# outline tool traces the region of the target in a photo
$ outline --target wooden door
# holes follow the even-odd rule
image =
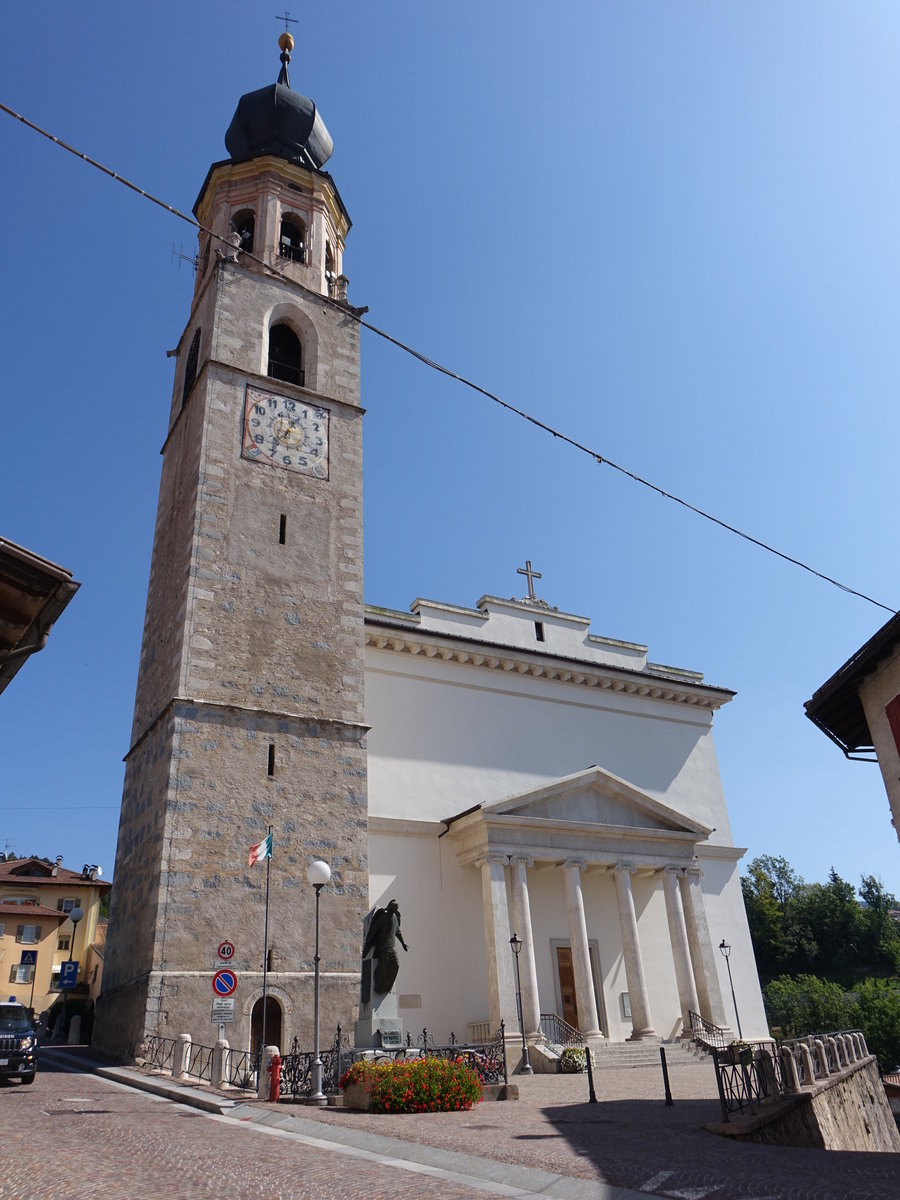
[[[281,1007],[277,1000],[269,996],[266,1000],[266,1016],[265,1039],[267,1045],[277,1045],[283,1055],[287,1049],[282,1045],[282,1030]],[[262,1036],[262,1020],[263,1002],[260,998],[254,1005],[251,1021],[251,1054],[255,1055]]]
[[[557,946],[556,951],[558,978],[562,1009],[561,1016],[569,1025],[577,1029],[579,1027],[576,997],[574,972],[571,948],[567,946]]]

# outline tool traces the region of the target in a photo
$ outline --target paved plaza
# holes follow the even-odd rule
[[[520,1100],[482,1103],[469,1113],[390,1116],[285,1104],[275,1105],[130,1071],[115,1070],[115,1079],[167,1091],[182,1104],[115,1086],[112,1092],[126,1111],[53,1124],[53,1139],[41,1136],[32,1124],[22,1133],[32,1147],[51,1146],[63,1128],[72,1141],[110,1126],[117,1158],[103,1167],[102,1186],[93,1192],[33,1190],[33,1174],[13,1184],[8,1169],[0,1186],[0,1198],[100,1195],[144,1200],[144,1196],[185,1198],[216,1195],[214,1164],[222,1163],[229,1196],[312,1196],[397,1197],[548,1196],[568,1200],[633,1200],[648,1196],[709,1200],[879,1200],[900,1196],[900,1155],[831,1152],[739,1143],[706,1130],[721,1119],[711,1061],[670,1066],[674,1105],[666,1107],[660,1071],[654,1068],[604,1070],[597,1075],[598,1104],[589,1104],[586,1076],[540,1076],[519,1080]],[[61,1116],[76,1099],[112,1083],[83,1074],[49,1074],[50,1062],[91,1069],[87,1051],[48,1052],[39,1085],[61,1095],[49,1107]],[[33,1121],[48,1120],[36,1086],[7,1092],[0,1099],[3,1113],[34,1107]],[[156,1185],[144,1192],[123,1164],[126,1160],[153,1163]],[[210,1115],[182,1105],[186,1102],[214,1109]],[[266,1181],[254,1174],[264,1166]],[[137,1114],[147,1107],[153,1119]]]

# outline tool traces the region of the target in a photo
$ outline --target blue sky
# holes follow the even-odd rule
[[[344,261],[353,303],[369,305],[372,321],[615,461],[892,607],[900,605],[893,494],[898,367],[900,11],[894,3],[565,3],[554,9],[530,1],[434,4],[297,5],[292,85],[315,100],[336,143],[329,166],[354,221]],[[549,603],[592,618],[594,632],[649,644],[651,660],[693,668],[739,694],[716,718],[716,740],[735,841],[749,852],[783,854],[807,880],[874,873],[900,894],[900,853],[877,766],[849,762],[804,718],[803,702],[889,615],[745,544],[364,334],[366,599],[401,609],[420,596],[463,604],[524,591],[515,568],[532,559]],[[193,277],[171,250],[193,251],[192,230],[1,114],[3,401],[7,442],[0,478],[0,533],[72,569],[83,585],[42,652],[0,697],[0,848],[113,867],[119,800],[130,727],[172,363],[167,357],[187,319]],[[0,49],[0,100],[179,208],[189,212],[241,94],[275,80],[279,28],[273,4],[75,4],[9,4]]]

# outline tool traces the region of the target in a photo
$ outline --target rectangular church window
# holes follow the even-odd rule
[[[269,777],[274,777],[275,761],[275,747],[273,743],[268,746],[268,762],[267,773]]]
[[[535,628],[536,640],[543,643],[545,640],[544,627],[543,622],[535,622]]]
[[[286,514],[280,514],[279,539],[279,544],[284,545],[286,541]]]

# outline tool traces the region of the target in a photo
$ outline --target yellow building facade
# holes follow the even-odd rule
[[[99,878],[97,867],[86,863],[81,872],[71,871],[56,863],[36,858],[0,862],[0,995],[5,1000],[10,997],[41,1014],[59,997],[59,972],[69,960],[78,963],[76,988],[70,994],[94,999],[100,990],[106,924],[100,915],[101,901],[112,885]],[[80,909],[83,916],[73,923],[71,914]]]

